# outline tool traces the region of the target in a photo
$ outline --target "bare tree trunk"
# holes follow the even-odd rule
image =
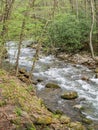
[[[42,39],[47,26],[49,22],[50,21],[47,21],[44,27],[43,32],[42,32],[39,40],[38,41],[38,45],[36,49],[35,57],[34,58],[32,67],[30,71],[29,78],[30,83],[32,79],[32,74],[34,70],[36,62],[39,57],[40,50],[42,42]]]
[[[38,45],[36,49],[35,57],[34,58],[32,67],[30,71],[29,78],[30,83],[32,79],[32,74],[34,70],[36,62],[39,57],[40,50],[42,42],[42,39],[45,32],[47,26],[50,20],[47,20],[42,33],[41,34],[40,39],[38,41]],[[59,1],[55,0],[53,2],[53,9],[51,14],[50,15],[50,19],[53,18],[54,18],[55,14],[56,7],[58,7],[58,2]],[[52,16],[52,17],[51,18],[51,16]]]
[[[96,20],[96,29],[97,33],[96,34],[96,39],[98,43],[98,0],[95,0],[95,8]]]
[[[16,77],[18,75],[19,67],[19,60],[21,49],[21,47],[23,39],[25,26],[26,22],[26,18],[28,14],[28,8],[33,7],[34,7],[35,0],[31,1],[28,1],[32,3],[28,3],[28,7],[27,5],[26,9],[22,23],[20,37],[19,41],[18,52],[16,62]],[[30,6],[31,5],[33,6]]]
[[[3,27],[2,25],[1,35],[0,33],[1,41],[0,54],[0,61],[2,64],[2,59],[3,53],[5,50],[4,44],[5,44],[7,32],[8,32],[8,21],[10,17],[12,10],[11,12],[14,2],[16,1],[14,0],[6,0],[1,2],[5,5],[4,7],[4,11],[1,17],[2,17],[1,20]]]
[[[85,13],[87,19],[87,0],[85,0]]]
[[[94,2],[95,1],[91,0],[91,8],[92,18],[92,22],[90,34],[90,40],[89,44],[91,52],[92,58],[94,59],[95,58],[94,53],[92,42],[93,32],[94,25],[95,21],[94,12]]]
[[[21,47],[23,39],[24,32],[25,24],[25,19],[24,17],[21,28],[20,39],[18,48],[18,52],[16,62],[16,77],[18,75],[19,65],[19,60],[21,49]]]
[[[72,13],[74,10],[73,0],[70,0],[71,10]]]
[[[78,4],[78,0],[76,0],[76,15],[78,20],[79,14],[79,10],[78,7],[79,9]]]

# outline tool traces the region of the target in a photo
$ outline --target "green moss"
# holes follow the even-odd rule
[[[4,100],[5,101],[1,100],[0,103],[0,107],[1,107],[5,105],[6,105],[6,101]]]
[[[22,114],[22,112],[21,108],[17,107],[15,109],[15,113],[19,116],[23,115]]]

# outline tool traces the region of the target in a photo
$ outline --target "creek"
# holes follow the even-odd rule
[[[73,90],[79,93],[79,98],[84,99],[86,100],[81,100],[80,103],[84,108],[82,112],[84,114],[89,118],[93,119],[91,120],[96,120],[98,123],[98,79],[95,79],[94,76],[94,72],[86,67],[87,66],[80,65],[78,64],[66,63],[63,61],[61,61],[53,56],[54,55],[49,55],[47,56],[41,55],[35,66],[34,72],[33,74],[35,79],[41,78],[43,81],[37,84],[37,89],[38,93],[39,93],[45,89],[45,84],[49,82],[53,82],[57,84],[61,87],[62,91],[67,90]],[[28,71],[31,69],[32,63],[33,62],[32,57],[34,56],[35,52],[35,50],[30,48],[27,48],[24,43],[21,49],[21,53],[19,61],[19,66],[21,67],[25,67],[27,70]],[[17,53],[17,44],[14,43],[16,42],[9,42],[6,44],[8,51],[8,59],[5,60],[9,61],[11,64],[15,64]],[[83,80],[82,79],[83,76],[87,76],[89,79],[89,81]],[[61,99],[62,100],[57,101],[61,104],[59,105],[63,105],[63,100]]]

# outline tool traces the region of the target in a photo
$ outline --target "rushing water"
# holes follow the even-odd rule
[[[81,104],[85,107],[84,112],[88,117],[94,119],[94,120],[98,120],[98,79],[95,79],[94,77],[94,73],[86,67],[81,65],[76,65],[68,63],[64,63],[63,61],[60,61],[53,56],[51,55],[47,56],[41,56],[37,63],[36,64],[35,68],[34,73],[35,78],[40,78],[44,79],[44,82],[42,82],[37,85],[38,89],[39,90],[44,89],[46,83],[50,81],[54,82],[60,85],[62,89],[73,90],[77,91],[79,95],[80,98],[84,98],[87,100],[81,101]],[[27,67],[25,68],[29,71],[32,65],[32,57],[34,56],[35,52],[35,50],[30,48],[26,48],[25,45],[23,48],[22,46],[19,62],[20,67]],[[17,54],[17,48],[16,44],[12,42],[8,42],[7,45],[8,52],[9,56],[8,60],[13,64],[15,63]],[[90,77],[88,78],[91,80],[87,81],[81,80],[81,79],[84,76]]]

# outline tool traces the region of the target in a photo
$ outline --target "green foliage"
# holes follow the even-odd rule
[[[23,115],[22,114],[22,112],[21,108],[17,107],[16,106],[15,113],[19,116]]]
[[[89,25],[86,21],[85,23],[85,19],[81,20],[76,18],[76,16],[71,14],[61,14],[57,16],[56,17],[52,23],[50,25],[48,29],[48,34],[49,38],[48,39],[48,43],[51,43],[48,45],[54,45],[54,47],[60,48],[62,50],[72,51],[80,49],[83,45],[82,43],[87,39],[89,32]]]

